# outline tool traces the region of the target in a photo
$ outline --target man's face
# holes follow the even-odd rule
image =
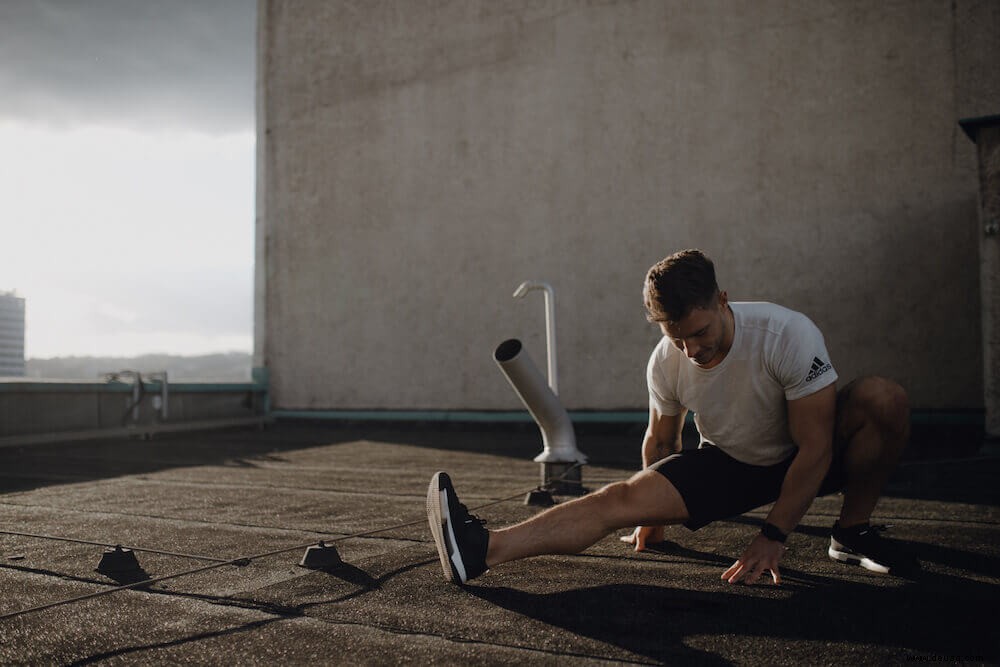
[[[726,356],[732,343],[728,325],[725,295],[721,294],[718,302],[711,308],[694,308],[677,323],[659,322],[663,335],[668,337],[676,348],[684,352],[691,362],[702,368],[711,368],[719,364]]]

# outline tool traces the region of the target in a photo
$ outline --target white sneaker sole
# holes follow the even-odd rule
[[[441,487],[440,476],[445,473],[438,472],[433,476],[428,489],[427,498],[427,511],[430,530],[436,546],[443,571],[446,580],[455,583],[462,583],[466,582],[465,569],[456,546],[454,556],[448,553],[448,539],[452,545],[458,545],[449,518],[447,494]],[[448,535],[444,534],[447,529]]]
[[[837,550],[831,545],[828,549],[828,554],[832,559],[849,564],[858,565],[868,570],[879,573],[886,574],[890,572],[889,568],[874,561],[866,557]]]

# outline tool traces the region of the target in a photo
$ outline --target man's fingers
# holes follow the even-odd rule
[[[721,579],[726,581],[731,584],[739,583],[742,580],[745,585],[753,585],[757,583],[765,572],[769,572],[775,585],[781,585],[782,581],[780,571],[776,565],[770,568],[759,565],[750,566],[742,561],[737,561],[721,575]]]
[[[643,551],[645,546],[645,540],[642,531],[637,528],[630,534],[620,537],[621,541],[635,546],[635,551]]]
[[[637,527],[632,533],[619,537],[620,541],[634,545],[635,551],[639,552],[645,550],[648,539],[653,533],[653,531],[643,529],[643,527]]]
[[[763,575],[765,571],[769,571],[768,568],[764,567],[761,565],[754,568],[746,578],[744,582],[748,585],[752,585],[757,583]]]
[[[776,566],[772,568],[762,568],[754,571],[751,575],[747,577],[746,582],[749,585],[756,584],[759,579],[763,576],[765,572],[769,572],[775,585],[781,585],[781,580],[780,571],[779,573]]]
[[[743,564],[741,560],[738,560],[722,574],[721,579],[726,580],[730,583],[735,583],[738,579],[738,577],[743,568]]]

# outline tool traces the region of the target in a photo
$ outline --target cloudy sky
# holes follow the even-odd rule
[[[252,344],[254,185],[254,100],[255,0],[1,0],[0,5],[0,231],[0,291],[15,290],[27,300],[26,356],[37,358],[74,355],[130,356],[145,353],[198,354],[228,350],[250,351]]]

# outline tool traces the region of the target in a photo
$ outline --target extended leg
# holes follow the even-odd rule
[[[688,518],[686,506],[673,484],[655,470],[644,470],[627,481],[611,484],[592,494],[555,507],[515,526],[493,532],[487,531],[480,520],[459,501],[448,475],[442,471],[434,475],[428,490],[427,503],[429,525],[447,580],[462,584],[490,567],[508,561],[543,554],[576,553],[588,547],[614,530],[639,524],[651,525],[682,522]]]
[[[676,488],[663,475],[651,470],[639,472],[629,480],[608,485],[594,493],[549,509],[517,525],[490,533],[486,562],[490,566],[535,555],[579,553],[617,529],[642,525],[660,525],[684,522],[688,517],[686,506]]]

